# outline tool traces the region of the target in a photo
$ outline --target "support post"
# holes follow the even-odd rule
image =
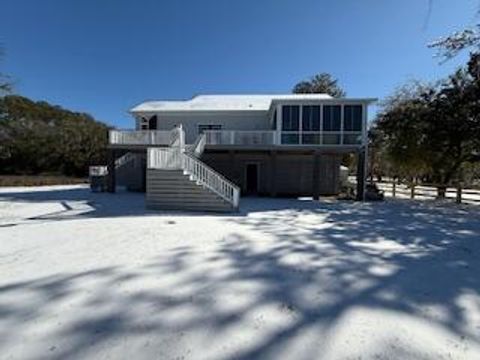
[[[392,187],[392,197],[395,198],[396,196],[396,180],[394,177]]]
[[[312,184],[313,190],[312,188],[313,198],[315,200],[319,200],[320,196],[320,155],[321,155],[319,151],[314,151],[313,156],[313,171]]]
[[[276,197],[277,193],[276,188],[277,178],[277,152],[273,150],[270,154],[271,160],[270,181],[270,196],[272,197]]]
[[[231,179],[238,184],[242,184],[244,182],[242,181],[241,180],[241,172],[238,167],[237,158],[237,157],[234,150],[229,150],[228,154],[229,154],[230,174]]]
[[[357,172],[356,178],[357,183],[356,200],[359,201],[363,201],[365,200],[366,170],[366,150],[363,148],[358,151]]]
[[[456,202],[457,204],[461,204],[462,202],[462,186],[460,183],[457,187],[456,196]]]
[[[108,156],[107,163],[107,191],[111,193],[115,193],[116,189],[116,184],[115,163],[115,150],[111,149],[107,151],[107,158]]]

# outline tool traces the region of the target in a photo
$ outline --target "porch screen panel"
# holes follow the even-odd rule
[[[320,106],[304,106],[303,108],[302,121],[302,130],[305,131],[319,131],[320,129]]]
[[[344,105],[344,131],[362,131],[362,124],[363,120],[362,107],[361,105]]]
[[[323,131],[341,131],[341,106],[337,105],[325,105],[323,108]]]
[[[297,105],[283,105],[282,108],[282,133],[281,140],[283,144],[298,144],[299,142],[300,111],[300,107]]]
[[[321,107],[317,105],[315,106],[307,105],[303,106],[302,113],[302,144],[320,144],[320,111]]]
[[[287,105],[282,107],[282,130],[285,131],[299,131],[299,106],[293,106]]]
[[[325,105],[323,108],[323,144],[328,145],[337,145],[341,143],[341,137],[340,133],[341,129],[341,105]]]

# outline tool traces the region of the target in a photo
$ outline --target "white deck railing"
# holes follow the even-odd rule
[[[191,155],[187,154],[176,148],[148,148],[147,165],[149,169],[176,170],[183,170],[184,173],[189,175],[191,179],[204,186],[234,206],[234,208],[238,208],[240,195],[240,189],[220,174],[208,166]]]
[[[206,144],[211,145],[275,145],[275,139],[276,131],[255,131],[217,130],[210,130],[205,132],[206,138]]]
[[[283,146],[298,145],[312,146],[353,145],[361,145],[363,141],[363,133],[350,131],[337,132],[329,131],[284,131],[280,132],[272,131],[247,131],[225,130],[209,130],[205,132],[207,145],[259,146],[275,146],[279,145]]]
[[[171,142],[171,131],[145,130],[109,130],[109,143],[112,145],[169,145]]]

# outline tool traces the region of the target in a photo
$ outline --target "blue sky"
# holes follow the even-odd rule
[[[428,10],[428,0],[206,0],[130,0],[3,0],[1,5],[0,42],[6,50],[6,56],[0,65],[0,69],[14,78],[17,93],[39,100],[45,100],[74,110],[88,112],[98,119],[119,127],[132,127],[132,121],[126,110],[143,100],[188,98],[198,93],[289,93],[295,83],[318,72],[329,72],[337,77],[349,96],[384,98],[397,86],[412,78],[431,80],[443,77],[466,60],[465,54],[443,65],[433,57],[434,52],[425,45],[436,38],[475,23],[479,0],[433,0],[430,16]]]

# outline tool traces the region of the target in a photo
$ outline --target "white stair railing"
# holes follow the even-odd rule
[[[175,148],[148,148],[147,155],[147,167],[150,169],[175,170],[178,170],[182,169],[182,153],[179,149]]]
[[[204,150],[206,143],[206,135],[203,133],[199,135],[194,143],[186,149],[186,153],[187,152],[198,158],[199,157],[200,157]]]
[[[117,169],[122,166],[134,160],[135,158],[135,154],[130,152],[128,152],[119,158],[115,160],[115,169]],[[89,176],[104,176],[108,175],[108,167],[104,165],[100,166],[90,166],[89,169]]]
[[[115,168],[117,169],[122,166],[126,164],[135,159],[135,154],[130,152],[128,152],[119,158],[115,160]]]
[[[204,186],[232,205],[235,209],[239,207],[240,189],[220,174],[190,154],[184,153],[177,148],[148,148],[147,165],[149,169],[176,170],[181,170],[186,174],[190,176],[191,180],[196,182]]]
[[[203,185],[218,195],[231,204],[232,204],[235,209],[238,208],[240,195],[240,189],[220,174],[201,161],[188,154],[182,154],[182,169],[186,174],[190,175],[191,179]]]

